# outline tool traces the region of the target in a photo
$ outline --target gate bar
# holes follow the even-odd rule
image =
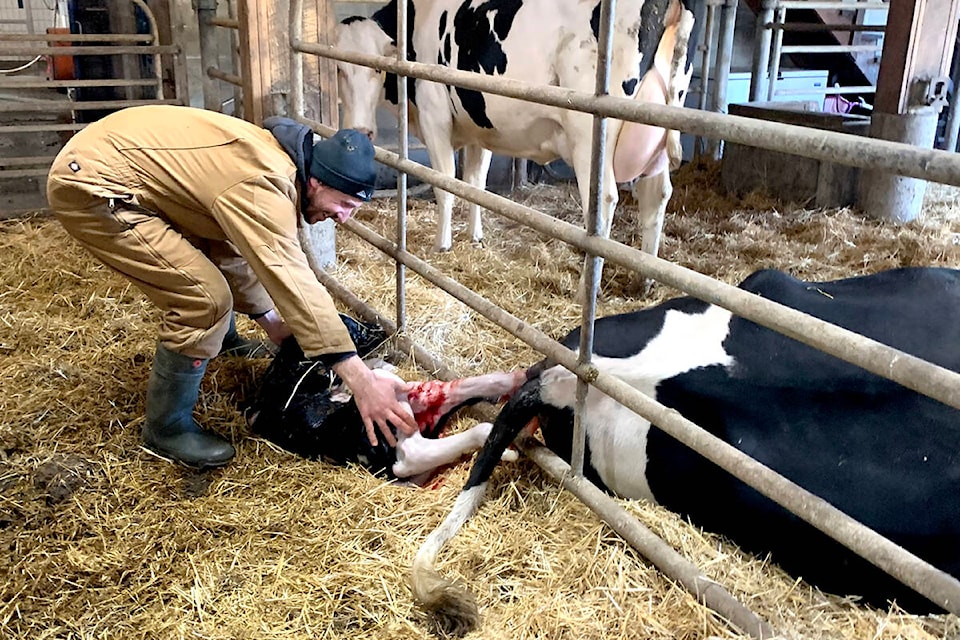
[[[706,137],[859,167],[878,169],[925,180],[960,186],[960,156],[945,151],[920,148],[905,144],[794,125],[770,122],[743,117],[647,103],[609,96],[597,97],[592,94],[558,87],[544,87],[500,77],[493,78],[440,66],[397,61],[393,58],[335,50],[328,46],[294,42],[293,46],[304,52],[438,82],[553,106],[689,132]]]

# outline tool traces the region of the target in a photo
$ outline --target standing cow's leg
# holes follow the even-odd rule
[[[493,153],[476,144],[471,144],[464,147],[464,181],[480,189],[485,189],[487,177]],[[468,229],[473,241],[479,243],[483,241],[483,234],[481,218],[482,207],[475,203],[469,202]]]
[[[453,121],[447,96],[447,89],[441,85],[432,82],[418,81],[416,86],[418,101],[418,115],[421,137],[427,148],[432,168],[453,179],[456,174],[456,166],[452,136]],[[437,232],[434,247],[435,251],[448,251],[452,246],[452,214],[454,195],[435,186],[434,191],[437,203]]]
[[[649,255],[658,256],[666,208],[673,191],[668,164],[668,154],[664,150],[657,165],[659,169],[655,174],[639,177],[632,186],[632,194],[637,204],[639,221],[642,233],[641,250]],[[635,273],[635,278],[630,282],[635,295],[648,295],[654,282]]]
[[[638,178],[633,185],[632,193],[637,203],[639,219],[642,231],[642,239],[641,250],[650,255],[657,256],[660,244],[662,229],[666,207],[673,190],[669,172],[669,161],[667,152],[663,150],[659,155],[648,173]]]
[[[586,114],[570,113],[565,121],[565,128],[571,141],[572,153],[572,160],[582,204],[584,224],[586,225],[590,202],[590,186],[592,155],[592,117]],[[604,238],[609,238],[615,209],[619,198],[612,165],[608,152],[608,159],[603,168],[602,172],[600,205],[597,213],[599,225],[598,234]],[[586,300],[588,285],[586,271],[582,271],[578,287],[577,300],[582,303]],[[619,128],[616,123],[610,122],[607,129],[608,150],[612,150]],[[603,261],[601,257],[598,264],[598,276],[602,273]]]

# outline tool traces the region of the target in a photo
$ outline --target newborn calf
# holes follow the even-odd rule
[[[330,369],[305,357],[295,339],[291,337],[285,341],[261,380],[254,400],[246,410],[247,421],[253,431],[287,450],[309,458],[320,458],[342,465],[356,462],[380,476],[403,479],[422,485],[439,468],[482,447],[491,428],[489,423],[479,424],[466,431],[445,437],[440,437],[448,419],[458,408],[484,400],[496,402],[509,396],[527,380],[524,372],[496,373],[449,382],[429,381],[415,384],[410,391],[397,397],[414,415],[420,431],[408,437],[396,431],[397,447],[391,447],[381,437],[376,446],[369,443],[360,414],[349,391]],[[400,378],[383,366],[373,369],[376,376]],[[357,342],[361,355],[365,355],[363,346]],[[505,457],[516,456],[514,452],[507,452]]]

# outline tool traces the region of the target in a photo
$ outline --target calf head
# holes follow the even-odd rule
[[[388,473],[394,457],[394,450],[381,438],[377,446],[370,445],[358,410],[352,396],[344,391],[342,383],[333,372],[318,361],[306,358],[295,338],[291,336],[284,341],[274,359],[262,377],[254,398],[244,410],[248,424],[254,432],[289,451],[311,459],[323,458],[338,464],[358,463],[374,471],[382,469]],[[385,340],[386,334],[381,328],[341,315],[359,354],[364,357]]]

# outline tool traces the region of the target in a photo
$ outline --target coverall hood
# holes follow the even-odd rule
[[[297,177],[301,185],[301,195],[300,212],[306,212],[306,192],[307,178],[310,174],[308,170],[312,160],[313,146],[313,132],[310,128],[289,118],[280,116],[271,116],[264,120],[263,127],[270,131],[293,161],[296,167]]]

